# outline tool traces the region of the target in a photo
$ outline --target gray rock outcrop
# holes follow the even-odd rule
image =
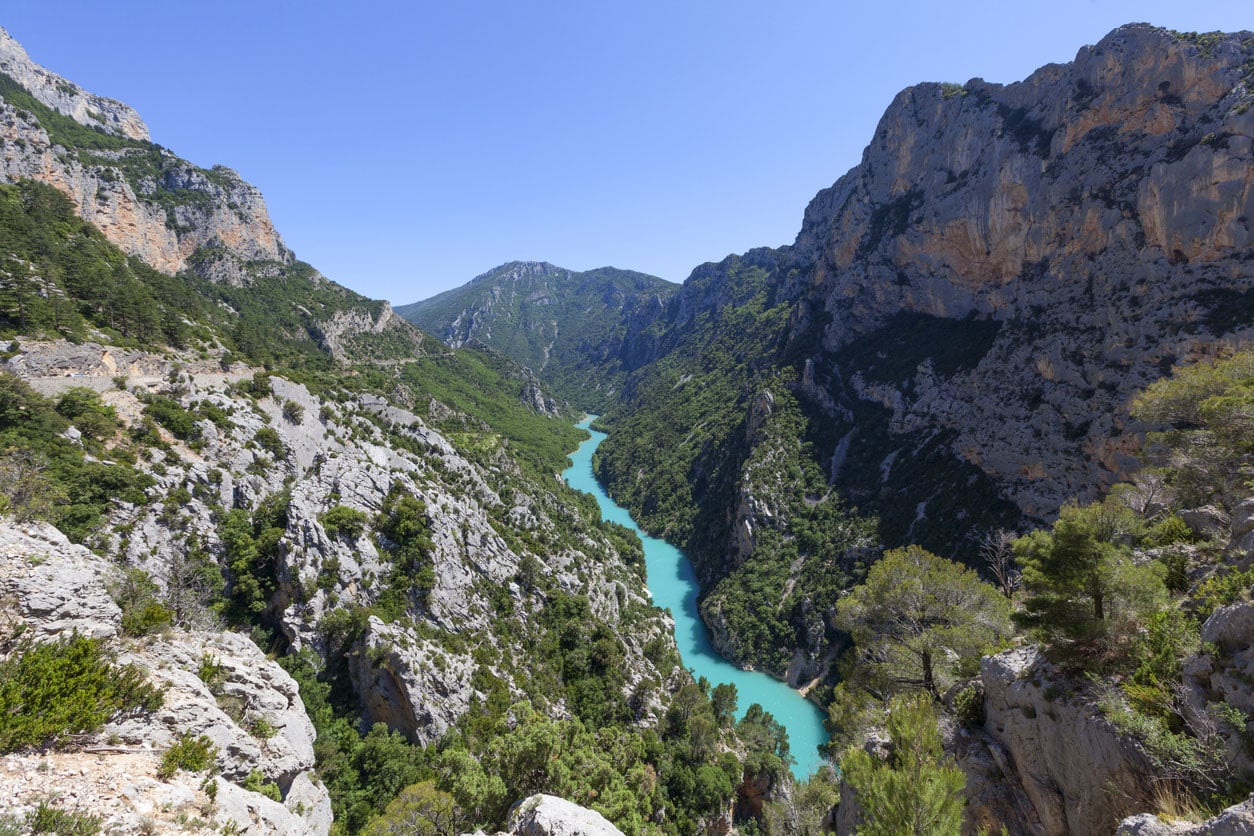
[[[469,710],[472,698],[484,698],[470,683],[478,666],[471,658],[448,653],[436,641],[416,640],[403,630],[384,623],[376,617],[371,617],[366,631],[361,640],[362,651],[352,656],[349,662],[355,690],[361,697],[366,718],[369,723],[383,723],[393,730],[402,731],[424,745],[437,741]]]
[[[148,128],[135,110],[119,101],[89,93],[77,85],[33,62],[23,47],[0,27],[0,70],[26,89],[40,102],[87,127],[137,140],[148,141],[149,135]]]
[[[44,523],[15,525],[0,518],[0,603],[12,609],[12,613],[40,638],[53,639],[75,633],[97,639],[115,638],[120,630],[121,612],[108,593],[103,580],[113,571],[107,564],[85,547],[72,545],[61,532]]]
[[[1136,744],[1120,735],[1111,723],[1102,717],[1092,700],[1067,691],[1077,685],[1054,669],[1034,646],[1008,651],[982,659],[981,674],[985,695],[986,722],[983,730],[995,740],[1005,761],[997,765],[1005,780],[1014,781],[1028,798],[1042,834],[1050,836],[1111,834],[1122,818],[1147,804],[1142,788],[1149,786],[1155,769]],[[983,783],[988,776],[969,773],[969,781]]]
[[[246,828],[262,825],[262,832],[325,835],[330,829],[330,802],[326,789],[312,780],[314,730],[301,701],[295,681],[246,637],[228,632],[189,633],[178,629],[137,642],[121,636],[121,612],[107,591],[118,575],[118,568],[44,523],[17,526],[0,518],[0,617],[9,631],[20,625],[37,640],[53,640],[77,633],[111,642],[119,663],[134,664],[149,672],[149,681],[163,690],[163,705],[154,712],[109,723],[76,751],[55,754],[55,769],[37,768],[45,753],[11,753],[0,766],[0,813],[23,815],[44,798],[67,795],[72,809],[109,816],[111,823],[132,833],[154,816],[200,816]],[[202,777],[181,772],[164,782],[155,775],[163,753],[183,735],[208,737],[216,749],[217,805],[205,794]],[[272,801],[241,786],[254,771],[285,794],[282,802]],[[217,670],[212,683],[201,680],[199,673],[209,663]]]
[[[1125,819],[1119,826],[1116,836],[1248,836],[1254,833],[1254,798],[1230,807],[1219,815],[1204,822],[1196,823],[1168,820],[1154,814],[1141,814]]]
[[[1217,730],[1226,740],[1226,759],[1231,769],[1245,780],[1254,780],[1254,755],[1247,741],[1254,730],[1254,602],[1240,602],[1217,609],[1202,625],[1201,635],[1204,651],[1186,660],[1184,665],[1183,690],[1186,711],[1194,718],[1204,721],[1213,705],[1219,704],[1229,707],[1228,715],[1245,720],[1233,720],[1237,728],[1227,728],[1222,724]]]
[[[545,794],[537,794],[526,799],[514,807],[510,814],[508,825],[510,836],[622,836],[622,832],[599,813],[575,804],[559,797]]]

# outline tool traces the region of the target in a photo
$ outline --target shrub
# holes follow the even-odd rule
[[[205,651],[202,655],[197,671],[197,675],[212,691],[220,685],[225,678],[225,669],[218,658]]]
[[[282,802],[281,791],[276,783],[267,781],[263,772],[258,769],[253,769],[244,781],[242,786],[246,790],[258,793],[277,802]]]
[[[122,629],[125,634],[133,636],[142,636],[165,631],[171,626],[173,618],[171,611],[159,602],[151,599],[138,608],[127,609],[122,616]]]
[[[144,570],[132,567],[125,570],[121,579],[110,587],[110,593],[122,611],[121,625],[124,633],[133,636],[149,635],[169,628],[173,620],[173,613],[158,600],[159,589]]]
[[[135,665],[115,665],[100,641],[75,634],[71,638],[40,644],[26,642],[0,664],[0,751],[11,751],[30,746],[53,743],[67,735],[92,732],[110,720],[161,707],[163,692],[147,683],[146,673]]]
[[[289,423],[298,424],[303,420],[305,410],[302,405],[292,400],[288,399],[283,403],[282,410],[282,415]]]
[[[971,685],[954,696],[953,705],[954,713],[959,723],[965,728],[974,729],[982,727],[986,721],[985,712],[984,695],[981,689],[975,685]]]
[[[370,522],[370,517],[365,512],[342,505],[337,505],[319,515],[319,520],[329,536],[334,537],[343,537],[354,540],[361,536]]]
[[[1249,598],[1254,585],[1254,568],[1246,571],[1230,571],[1225,574],[1213,576],[1199,585],[1193,596],[1196,603],[1196,615],[1199,622],[1204,622],[1216,609]]]
[[[178,438],[190,442],[200,441],[202,435],[201,429],[197,423],[197,416],[186,410],[175,400],[159,396],[151,396],[144,409],[144,414],[150,417]]]
[[[51,833],[60,836],[90,836],[99,832],[103,821],[102,817],[76,811],[62,810],[51,806],[45,801],[41,801],[35,810],[28,814],[26,824],[32,834]]]
[[[270,427],[261,427],[254,436],[254,440],[258,445],[278,459],[282,459],[286,454],[286,449],[278,432]]]
[[[1193,532],[1179,515],[1172,514],[1149,528],[1142,539],[1144,545],[1150,547],[1160,547],[1183,543],[1193,542],[1195,537]]]
[[[244,394],[252,397],[255,399],[261,399],[272,395],[272,386],[269,374],[264,372],[258,372],[248,381],[241,381],[236,384],[236,389]]]
[[[201,735],[194,737],[185,732],[164,754],[157,771],[158,776],[163,779],[171,778],[177,771],[198,772],[205,771],[213,767],[216,757],[216,748],[207,736]]]

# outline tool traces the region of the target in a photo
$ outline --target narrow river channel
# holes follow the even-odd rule
[[[607,435],[589,428],[593,416],[578,424],[593,434],[570,456],[571,466],[562,474],[568,486],[593,495],[599,503],[603,519],[624,525],[637,533],[643,543],[647,572],[647,583],[655,606],[670,609],[675,621],[675,639],[685,665],[698,677],[704,676],[711,684],[728,683],[735,685],[738,693],[738,717],[752,704],[757,702],[787,729],[792,753],[796,761],[793,771],[797,777],[804,778],[816,771],[822,761],[817,747],[827,741],[822,712],[787,685],[763,673],[741,670],[719,656],[711,645],[697,609],[698,586],[691,563],[677,548],[640,530],[627,511],[613,501],[593,475],[591,456]]]

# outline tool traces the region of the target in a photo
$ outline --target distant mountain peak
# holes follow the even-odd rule
[[[564,398],[585,408],[594,408],[615,389],[623,373],[638,364],[638,358],[628,356],[636,342],[627,338],[661,314],[663,302],[677,291],[679,286],[643,273],[608,267],[576,272],[547,262],[513,261],[481,274],[466,284],[423,301],[398,307],[396,313],[455,347],[477,343],[494,349],[531,369]]]

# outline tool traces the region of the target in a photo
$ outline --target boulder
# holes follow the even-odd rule
[[[1129,817],[1120,824],[1116,836],[1247,836],[1254,833],[1254,797],[1223,811],[1220,815],[1201,823],[1193,823],[1165,820],[1158,815],[1147,813]]]
[[[599,813],[552,795],[536,794],[517,804],[511,811],[508,824],[510,836],[623,836],[622,832]]]
[[[1211,505],[1206,505],[1198,508],[1181,510],[1178,514],[1184,522],[1196,535],[1209,539],[1221,539],[1227,537],[1231,523],[1230,517],[1223,510]]]

